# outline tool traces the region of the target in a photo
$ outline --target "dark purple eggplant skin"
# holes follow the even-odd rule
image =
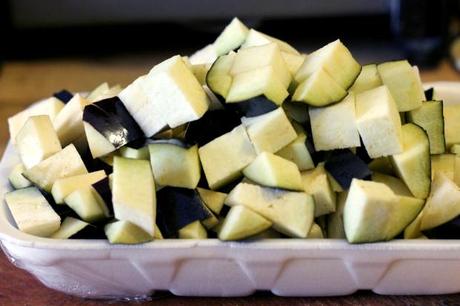
[[[56,204],[52,195],[49,193],[41,189],[38,189],[48,202],[54,211],[60,216],[62,220],[66,218],[67,217],[73,217],[79,219],[80,217],[76,214],[74,210],[69,207],[69,206],[61,204]]]
[[[91,240],[98,239],[106,239],[106,236],[104,231],[104,227],[105,226],[101,225],[96,226],[96,225],[89,224],[86,226],[81,230],[76,233],[70,237],[68,238],[71,239],[87,239]]]
[[[202,146],[208,143],[218,137],[232,130],[237,126],[241,124],[240,116],[237,115],[233,112],[225,109],[223,110],[215,110],[205,113],[203,117],[196,121],[190,122],[185,133],[185,141],[189,143],[195,143]]]
[[[278,108],[279,106],[270,100],[265,97],[266,96],[260,95],[262,96],[257,96],[244,101],[232,103],[225,103],[224,108],[233,112],[237,115],[241,117],[243,116],[248,117],[253,117],[265,114]]]
[[[145,136],[139,126],[129,113],[121,101],[118,97],[114,97],[102,100],[86,106],[83,113],[83,120],[91,125],[111,143],[117,149],[129,143],[131,143],[145,139]]]
[[[67,103],[73,98],[73,94],[69,91],[65,89],[62,90],[53,94],[53,96],[61,101],[66,104]]]
[[[423,232],[424,235],[430,239],[460,239],[460,216],[457,217],[437,227]]]
[[[109,179],[110,178],[106,177],[105,178],[93,184],[92,186],[101,197],[105,203],[109,211],[111,216],[113,216],[114,215],[112,199],[112,194],[109,183]]]
[[[425,91],[425,96],[427,101],[429,101],[433,99],[434,88],[432,87],[426,90]]]
[[[316,150],[313,143],[312,138],[311,136],[307,136],[307,139],[305,140],[305,144],[309,152],[313,162],[316,167],[320,162],[326,161],[325,160],[330,152],[327,151],[316,151]]]
[[[202,201],[197,191],[192,189],[179,188],[175,187],[165,187],[157,191],[157,217],[156,219],[157,225],[165,238],[171,238],[176,237],[179,230],[189,224],[198,220],[204,220],[212,216],[211,215]]]
[[[356,155],[367,164],[371,162],[373,159],[369,156],[364,144],[361,138],[360,141],[360,147],[356,147]]]
[[[343,149],[341,150],[337,150],[331,151],[329,155],[326,159],[325,168],[336,180],[344,189],[348,189],[350,186],[353,178],[362,179],[370,179],[372,173],[365,162],[360,158],[347,149]]]
[[[304,103],[293,102],[289,101],[285,101],[282,105],[283,108],[287,116],[292,120],[302,125],[302,126],[306,125],[310,126],[310,118],[308,110],[309,106]],[[298,118],[298,116],[291,116],[291,111],[295,112],[300,113],[302,114],[302,118]]]
[[[88,171],[91,172],[100,170],[104,170],[104,172],[108,175],[112,173],[114,168],[110,165],[104,162],[98,158],[93,158],[89,149],[86,150],[81,155],[81,157]]]

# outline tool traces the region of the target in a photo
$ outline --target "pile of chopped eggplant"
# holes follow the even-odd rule
[[[64,90],[8,119],[11,140],[22,162],[12,169],[9,179],[15,190],[5,194],[5,201],[19,230],[32,235],[57,239],[108,239],[109,243],[133,244],[165,239],[188,239],[253,240],[282,238],[347,239],[351,244],[403,239],[425,238],[444,239],[460,238],[460,105],[443,105],[436,88],[424,91],[417,68],[402,60],[364,65],[359,64],[342,41],[336,40],[309,54],[301,53],[286,42],[245,26],[235,17],[213,43],[187,57],[176,55],[160,63],[125,87],[102,84],[88,94],[74,93]]]

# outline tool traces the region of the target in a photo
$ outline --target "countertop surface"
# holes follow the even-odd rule
[[[23,109],[33,102],[49,96],[54,92],[64,88],[73,91],[85,91],[90,90],[105,80],[112,85],[118,84],[127,85],[138,76],[143,74],[159,60],[154,57],[129,58],[114,58],[103,60],[86,60],[76,59],[46,60],[25,62],[10,62],[5,64],[0,72],[0,152],[4,151],[8,138],[7,118]],[[260,293],[250,297],[240,298],[192,298],[176,297],[166,293],[154,297],[144,304],[167,305],[244,305],[248,304],[259,305],[409,305],[460,305],[460,295],[428,296],[380,296],[367,291],[360,291],[351,296],[322,298],[283,298],[274,296],[268,293]],[[0,305],[82,305],[117,304],[113,301],[100,302],[84,300],[79,298],[71,297],[47,288],[28,273],[12,265],[4,255],[0,253]],[[460,74],[453,70],[447,62],[442,62],[437,68],[429,70],[422,70],[422,80],[426,82],[439,80],[460,81]],[[145,302],[136,302],[135,305],[143,305]]]

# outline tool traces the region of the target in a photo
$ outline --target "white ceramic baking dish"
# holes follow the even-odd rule
[[[217,240],[166,240],[131,246],[111,245],[101,240],[54,240],[36,237],[22,233],[16,229],[3,199],[4,193],[10,190],[7,175],[18,160],[13,147],[9,144],[2,160],[0,168],[0,195],[3,204],[0,210],[0,237],[4,250],[15,265],[30,272],[48,287],[76,296],[96,298],[141,298],[151,295],[157,290],[168,290],[177,295],[188,296],[247,296],[258,290],[268,290],[279,296],[325,296],[350,294],[360,289],[369,289],[379,294],[442,294],[460,292],[460,241],[397,240],[384,243],[350,245],[341,240],[302,240],[298,239],[268,240],[256,242],[221,242]],[[460,83],[443,82],[434,84],[444,95],[447,103],[454,103],[457,96],[460,102]]]

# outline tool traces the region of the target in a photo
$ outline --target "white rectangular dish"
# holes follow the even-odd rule
[[[247,296],[258,290],[268,290],[279,296],[320,296],[347,295],[361,289],[369,289],[379,294],[403,295],[410,294],[443,294],[460,292],[460,240],[398,240],[382,243],[351,245],[345,241],[332,239],[316,240],[287,239],[252,242],[221,242],[217,240],[161,240],[141,245],[128,246],[122,245],[111,245],[101,240],[55,240],[35,237],[21,232],[16,228],[3,199],[5,193],[11,189],[7,177],[11,169],[19,160],[13,146],[9,143],[0,165],[0,196],[3,205],[0,209],[0,238],[4,250],[15,265],[30,272],[48,287],[76,296],[94,298],[141,298],[152,294],[157,290],[170,290],[174,295],[189,296]],[[447,103],[456,103],[457,96],[460,103],[460,83],[439,82],[434,84]]]

